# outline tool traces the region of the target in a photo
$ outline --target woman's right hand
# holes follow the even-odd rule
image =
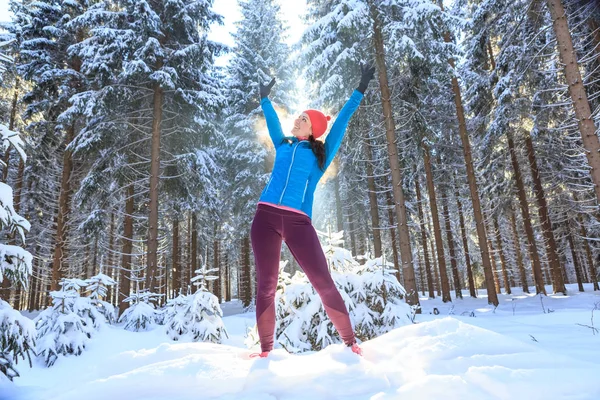
[[[265,86],[261,83],[263,82],[259,82],[259,89],[261,101],[264,98],[269,96],[271,89],[275,83],[275,78],[273,78],[269,84]]]

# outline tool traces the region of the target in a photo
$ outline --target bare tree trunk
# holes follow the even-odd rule
[[[537,294],[541,293],[546,294],[540,261],[530,216],[526,195],[518,162],[512,134],[510,129],[506,131],[511,159],[513,167],[515,183],[517,187],[517,191],[523,220],[529,246],[529,252],[532,263],[533,276]]]
[[[339,232],[343,230],[343,212],[340,191],[339,176],[336,174],[334,178],[333,177],[334,184],[336,204],[336,215],[337,231]]]
[[[191,264],[190,262],[191,267],[190,272],[188,284],[191,286],[192,285],[191,280],[195,275],[195,271],[198,270],[198,241],[197,220],[197,216],[195,212],[192,212],[191,223],[191,245],[190,250]]]
[[[566,218],[565,226],[566,228],[567,238],[570,248],[573,261],[574,268],[578,285],[578,289],[580,292],[584,292],[583,282],[581,274],[581,269],[575,248],[570,225],[568,218]]]
[[[441,281],[442,301],[447,302],[451,301],[451,298],[445,259],[442,236],[436,197],[434,182],[431,166],[431,161],[429,149],[427,145],[423,144],[423,151],[427,185],[432,219],[436,246],[438,267]]]
[[[476,298],[475,286],[470,258],[467,235],[462,207],[458,190],[455,184],[455,195],[457,203],[461,233],[466,262],[467,274],[469,285],[470,297]]]
[[[366,138],[363,142],[363,147],[367,157],[366,167],[368,188],[369,201],[374,249],[374,254],[376,258],[381,257],[382,253],[382,247],[379,218],[379,213],[376,190],[375,179],[373,175],[373,164],[372,166],[373,156],[369,136],[368,133]]]
[[[227,250],[224,255],[225,275],[225,300],[226,302],[230,302],[232,298],[231,287],[231,269],[229,263],[229,259]]]
[[[548,208],[538,168],[531,136],[528,132],[525,137],[525,142],[532,176],[534,185],[534,191],[538,206],[539,215],[545,240],[546,247],[546,251],[552,274],[553,289],[555,293],[561,292],[566,295],[566,289],[562,277],[562,268],[560,264],[555,240],[549,215]]]
[[[153,115],[152,132],[151,153],[149,201],[148,235],[147,248],[147,262],[146,285],[147,289],[152,293],[156,288],[156,281],[158,254],[158,215],[159,205],[158,201],[159,195],[160,153],[161,127],[163,107],[163,91],[159,84],[155,83],[153,89],[154,93],[153,98]]]
[[[562,4],[561,0],[546,0],[549,8],[557,41],[560,58],[565,70],[565,76],[573,104],[574,109],[582,139],[586,157],[591,168],[590,171],[596,194],[597,202],[600,203],[600,142],[596,132],[597,128],[594,123],[590,106],[579,68],[576,54],[574,50],[571,36],[567,21],[566,14]]]
[[[511,288],[508,274],[506,258],[505,258],[502,240],[500,229],[497,216],[494,216],[493,218],[496,240],[498,247],[501,264],[503,279],[506,293],[511,295]]]
[[[423,268],[424,262],[421,262],[421,251],[418,245],[417,246],[417,255],[419,260],[418,265],[419,263],[419,285],[421,293],[424,297],[425,293],[425,287],[426,279],[425,274]]]
[[[366,252],[365,246],[366,238],[367,235],[364,234],[364,230],[366,229],[366,223],[363,219],[363,214],[359,213],[358,218],[358,224],[357,235],[356,233],[358,251],[360,255],[364,255]],[[361,262],[361,264],[365,262],[364,258]]]
[[[494,253],[495,253],[495,249],[491,237],[488,237],[488,243],[490,251],[489,253],[490,255],[490,259],[492,266],[492,270],[494,281],[495,289],[496,293],[501,293],[500,281],[499,280],[498,273],[498,269]]]
[[[452,273],[454,282],[454,287],[456,298],[463,298],[462,293],[462,288],[458,271],[458,267],[456,257],[455,245],[452,230],[448,206],[448,200],[445,194],[442,198],[442,206],[445,222],[446,232],[449,249],[449,253],[451,264]]]
[[[429,298],[434,299],[435,295],[434,287],[428,248],[423,209],[421,192],[420,189],[419,177],[415,173],[415,184],[417,200],[419,221],[421,236],[422,245],[424,254],[424,259],[428,286]]]
[[[465,163],[468,183],[470,191],[480,250],[488,297],[488,304],[498,305],[498,298],[495,289],[489,254],[487,250],[487,238],[481,208],[480,200],[472,158],[472,153],[466,125],[461,92],[457,77],[452,75],[452,89],[453,91],[461,141],[463,149]],[[446,43],[451,43],[451,38],[449,32],[445,32],[444,39]],[[455,69],[455,63],[453,59],[449,59],[448,61],[452,68]],[[441,0],[438,0],[438,5],[444,10]]]
[[[515,213],[511,208],[510,213],[510,219],[512,231],[513,240],[516,256],[517,261],[517,265],[519,269],[520,278],[522,287],[524,293],[529,293],[527,278],[527,275],[524,266],[522,257],[520,244],[516,221]]]
[[[70,212],[71,184],[71,175],[73,167],[72,152],[66,148],[73,141],[75,128],[73,122],[67,129],[64,145],[61,184],[59,199],[59,206],[57,218],[57,227],[55,235],[55,248],[53,258],[53,265],[51,285],[51,290],[55,291],[59,289],[58,284],[62,278],[65,253],[67,230],[67,225]]]
[[[349,207],[348,222],[349,231],[351,241],[351,245],[352,253],[355,256],[359,255],[358,254],[357,243],[355,232],[354,230],[353,211],[352,207]]]
[[[114,258],[115,248],[114,250],[115,224],[115,213],[111,211],[111,220],[109,230],[109,247],[107,257],[106,269],[104,273],[112,278],[114,277],[113,272],[115,267]],[[107,291],[106,302],[113,304],[112,288],[109,287]]]
[[[589,272],[590,278],[593,284],[593,291],[600,290],[598,282],[598,277],[596,271],[590,246],[589,245],[587,237],[588,237],[587,233],[582,216],[578,213],[578,219],[580,227],[580,232],[585,249],[588,262]]]
[[[130,183],[127,188],[126,192],[125,207],[125,213],[123,223],[122,256],[121,266],[119,274],[119,293],[118,297],[119,317],[129,305],[124,300],[129,297],[131,284],[130,280],[132,265],[133,237],[133,224],[134,202],[134,188],[133,183]]]
[[[442,295],[440,279],[438,269],[437,261],[437,257],[433,256],[436,252],[435,247],[435,240],[431,237],[431,233],[433,230],[432,226],[429,220],[426,217],[426,224],[428,227],[429,232],[428,239],[432,256],[431,259],[433,263],[434,279],[435,277],[434,283],[438,298]]]
[[[214,295],[217,297],[219,305],[222,300],[222,293],[221,289],[222,281],[222,276],[220,267],[219,252],[219,245],[217,225],[215,223],[215,230],[213,242],[213,268],[217,270],[217,275],[218,279],[214,281]]]
[[[36,257],[32,262],[32,272],[31,281],[29,287],[29,299],[27,308],[30,312],[35,310],[36,298],[39,292],[38,289],[38,282],[40,275],[41,277],[40,259]],[[40,248],[40,244],[36,244],[35,254],[39,256]]]
[[[173,240],[172,244],[173,248],[172,253],[172,258],[173,268],[172,266],[173,277],[172,284],[173,288],[172,292],[174,297],[178,296],[181,289],[181,263],[179,241],[179,221],[177,216],[175,216],[172,222]]]
[[[376,54],[376,61],[379,73],[379,79],[384,117],[385,121],[389,160],[392,174],[393,190],[400,243],[400,251],[404,281],[404,285],[407,292],[406,296],[406,300],[409,305],[419,306],[418,289],[416,285],[415,276],[412,260],[412,254],[405,202],[402,186],[402,178],[398,155],[398,149],[396,144],[395,129],[395,124],[392,111],[391,96],[388,83],[387,71],[385,63],[385,57],[383,37],[380,24],[379,16],[375,6],[371,4],[371,12],[373,20],[373,37]],[[417,311],[420,312],[420,306]]]
[[[396,238],[396,233],[394,217],[394,210],[392,197],[390,191],[386,191],[386,199],[388,207],[388,217],[390,228],[390,240],[391,244],[394,267],[396,271],[396,276],[399,282],[402,282],[400,271],[400,266],[399,257]]]
[[[243,292],[243,303],[244,307],[249,306],[252,300],[252,281],[251,277],[250,254],[250,241],[248,235],[243,238],[242,250],[243,264],[243,284],[242,288]]]
[[[187,216],[187,228],[186,243],[187,243],[185,256],[186,258],[185,267],[182,267],[182,290],[184,294],[188,294],[188,290],[191,284],[191,278],[193,274],[192,265],[192,212],[189,212]]]

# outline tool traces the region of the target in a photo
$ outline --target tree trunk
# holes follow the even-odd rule
[[[395,124],[392,111],[391,96],[388,83],[387,70],[385,64],[385,58],[383,37],[378,14],[375,6],[371,5],[371,12],[373,20],[373,36],[376,54],[376,62],[378,67],[383,111],[385,121],[389,160],[392,174],[393,190],[400,243],[400,251],[404,281],[404,285],[407,292],[406,296],[406,300],[409,305],[419,306],[418,289],[416,285],[415,276],[412,260],[412,254],[405,202],[402,186],[402,178],[398,155],[398,149],[396,144],[395,129]],[[420,306],[417,312],[420,312]]]
[[[428,286],[429,298],[434,299],[435,295],[434,287],[428,248],[423,209],[421,192],[420,189],[419,177],[415,173],[415,184],[417,200],[419,221],[421,237],[422,245],[424,254],[424,258],[427,280]]]
[[[379,213],[376,190],[375,179],[373,175],[373,167],[372,163],[373,157],[369,134],[363,142],[363,147],[367,156],[366,167],[370,210],[374,250],[374,254],[376,258],[381,257],[382,253],[381,233],[379,219]]]
[[[181,289],[181,263],[179,241],[179,221],[177,216],[175,216],[172,222],[173,226],[172,227],[173,242],[172,243],[172,261],[173,265],[172,270],[173,277],[172,282],[172,294],[173,298],[178,296]]]
[[[59,206],[57,218],[57,227],[55,235],[55,248],[53,258],[53,265],[51,285],[51,291],[59,290],[58,282],[63,278],[63,266],[65,255],[66,245],[67,227],[70,211],[71,185],[71,176],[73,167],[72,154],[67,148],[73,139],[75,132],[74,122],[67,128],[64,146],[61,183],[59,199]]]
[[[247,234],[243,239],[242,247],[243,267],[243,283],[242,287],[243,295],[243,299],[242,297],[244,308],[250,305],[252,298],[252,281],[251,277],[250,256],[250,240]]]
[[[575,270],[578,287],[579,292],[584,292],[583,282],[581,274],[581,268],[577,256],[572,235],[571,229],[568,218],[567,216],[565,224],[567,237],[572,256],[574,269]]]
[[[106,269],[104,273],[112,278],[113,277],[113,273],[115,266],[113,262],[114,258],[113,254],[115,253],[114,247],[115,227],[115,213],[111,211],[111,220],[109,230],[109,247],[107,257]],[[112,292],[112,288],[109,287],[107,291],[106,302],[113,304]]]
[[[349,207],[348,221],[348,225],[351,244],[351,248],[353,256],[357,256],[358,254],[357,243],[356,236],[354,230],[354,222],[353,220],[354,216],[352,207]]]
[[[32,272],[31,281],[29,285],[29,299],[27,308],[30,312],[35,310],[36,300],[39,292],[38,289],[38,280],[40,280],[41,274],[41,262],[39,258],[35,257],[32,262]],[[38,242],[35,249],[35,254],[39,256],[40,250],[40,246]]]
[[[596,195],[597,203],[600,203],[600,142],[596,132],[597,128],[592,117],[591,109],[581,75],[568,24],[565,11],[562,4],[561,0],[546,0],[548,5],[553,23],[554,30],[557,38],[557,44],[561,61],[564,66],[565,75],[582,139],[586,157],[591,168],[590,172]]]
[[[492,270],[494,281],[495,289],[496,293],[501,293],[501,289],[500,284],[498,273],[498,269],[494,253],[495,253],[495,250],[493,242],[490,237],[488,237],[489,239],[488,243],[490,251],[489,253],[490,255],[490,259],[492,266]],[[488,218],[485,219],[488,220]]]
[[[421,251],[418,245],[417,246],[417,255],[419,260],[418,265],[419,263],[419,285],[421,293],[424,297],[425,293],[426,289],[425,288],[426,284],[426,279],[425,274],[423,268],[423,264],[420,260],[422,259],[420,257]]]
[[[578,213],[578,220],[580,227],[580,232],[585,249],[588,262],[589,272],[590,278],[593,284],[593,291],[600,290],[598,282],[598,277],[594,263],[592,254],[587,237],[588,237],[587,233],[582,216]]]
[[[399,257],[396,238],[396,230],[395,228],[393,200],[390,191],[386,191],[386,199],[388,207],[388,218],[390,229],[389,228],[392,252],[394,267],[396,271],[396,276],[399,282],[403,282],[402,281],[400,273],[400,268]]]
[[[455,195],[457,203],[461,233],[466,262],[467,274],[469,285],[470,297],[476,298],[475,286],[470,258],[466,229],[465,224],[464,217],[462,209],[462,204],[460,200],[460,196],[457,188],[455,185]]]
[[[480,250],[488,297],[488,304],[498,305],[498,300],[491,268],[490,259],[487,248],[487,238],[482,214],[479,194],[473,164],[471,148],[466,125],[461,92],[457,77],[453,74],[452,79],[452,90],[453,90],[460,135],[463,151],[467,176],[471,197],[478,238],[478,242]],[[444,33],[444,41],[451,44],[451,38],[449,32]],[[455,68],[455,62],[451,57],[448,61],[453,70]],[[444,10],[441,0],[438,0],[438,5]]]
[[[343,230],[343,212],[340,191],[339,176],[337,173],[333,179],[334,183],[335,196],[336,204],[336,215],[337,231],[339,232]]]
[[[431,160],[428,145],[422,144],[423,151],[427,185],[429,197],[430,207],[433,225],[437,255],[437,261],[441,283],[442,301],[447,302],[451,301],[451,298],[445,259],[442,236],[436,197],[434,182],[431,166]]]
[[[531,136],[528,132],[525,138],[525,142],[532,176],[534,185],[534,191],[538,206],[539,215],[545,240],[546,247],[546,251],[552,274],[553,289],[555,293],[561,292],[566,295],[566,289],[562,277],[562,268],[559,261],[557,248],[549,215],[548,208],[538,168]]]
[[[226,251],[224,255],[225,275],[225,300],[226,302],[230,302],[232,298],[231,287],[231,269],[229,263],[228,251]]]
[[[358,227],[356,235],[357,241],[358,252],[361,256],[366,254],[365,246],[366,238],[365,240],[366,235],[364,235],[364,231],[365,229],[366,223],[363,219],[364,214],[360,213],[358,215]],[[366,260],[362,259],[361,263],[362,265],[365,261]]]
[[[498,245],[498,248],[501,264],[503,278],[506,294],[511,294],[511,288],[508,273],[508,267],[504,253],[502,238],[499,225],[497,216],[494,216],[493,218],[496,241]]]
[[[527,278],[527,275],[524,266],[522,257],[520,244],[519,237],[517,229],[516,220],[514,211],[511,208],[510,212],[511,231],[512,229],[513,240],[516,256],[521,282],[522,288],[524,293],[529,293]]]
[[[126,192],[125,207],[125,213],[123,221],[122,257],[121,266],[119,273],[119,293],[118,297],[119,317],[129,305],[124,301],[130,294],[130,288],[131,284],[130,279],[131,274],[133,243],[133,224],[134,202],[134,188],[133,183],[130,183],[127,188]]]
[[[438,297],[442,296],[440,279],[438,269],[437,261],[437,257],[433,256],[436,252],[435,247],[435,240],[431,237],[431,233],[433,230],[432,226],[426,217],[426,224],[429,229],[428,239],[432,256],[431,259],[433,263],[434,279],[435,287]]]
[[[217,277],[219,278],[214,281],[214,295],[217,297],[219,305],[222,300],[221,285],[222,287],[222,278],[219,259],[219,243],[217,233],[218,233],[216,223],[215,226],[215,235],[213,241],[213,268],[217,270]]]
[[[152,129],[151,152],[149,200],[148,235],[147,246],[147,262],[146,285],[148,291],[153,292],[156,288],[156,280],[158,256],[158,215],[159,205],[158,201],[159,195],[160,153],[161,127],[163,107],[163,91],[159,84],[155,83],[153,87],[153,116]]]
[[[185,255],[185,267],[182,267],[182,290],[183,294],[188,294],[189,289],[191,282],[191,278],[193,274],[192,267],[192,211],[187,216],[187,228],[186,243],[187,243]]]
[[[512,134],[509,129],[507,132],[508,144],[514,172],[514,177],[523,220],[529,246],[529,252],[532,263],[533,276],[537,294],[541,293],[546,294],[539,256],[531,222],[527,200],[523,182],[518,162]]]
[[[191,268],[189,272],[189,278],[188,282],[189,286],[193,289],[191,280],[195,275],[198,268],[198,241],[197,220],[197,216],[195,212],[192,212],[191,221],[191,234],[190,253],[191,263],[190,261]]]
[[[456,298],[462,298],[462,288],[458,271],[458,267],[456,257],[455,245],[452,230],[448,206],[448,202],[447,198],[443,192],[442,203],[442,210],[445,222],[446,233],[449,251],[455,294]]]

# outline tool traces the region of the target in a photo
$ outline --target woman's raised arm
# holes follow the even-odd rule
[[[261,100],[260,102],[266,121],[269,134],[272,141],[276,149],[280,145],[284,137],[280,122],[276,112],[268,97],[271,89],[275,83],[275,78],[273,78],[270,83],[266,86],[259,82],[259,88]]]
[[[361,66],[361,81],[357,89],[352,94],[338,115],[325,141],[325,150],[326,158],[324,166],[324,171],[328,167],[333,160],[342,142],[349,120],[360,104],[368,85],[374,74],[375,68],[366,64]]]

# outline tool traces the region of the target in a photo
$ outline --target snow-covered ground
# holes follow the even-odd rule
[[[578,293],[576,285],[568,285],[570,294],[543,298],[544,313],[539,296],[525,295],[517,288],[512,296],[500,295],[501,305],[494,311],[485,298],[457,300],[444,305],[440,300],[421,299],[423,311],[414,325],[404,327],[362,344],[364,355],[362,359],[341,345],[331,345],[321,352],[291,355],[278,348],[266,359],[247,359],[248,351],[243,344],[246,327],[254,324],[254,313],[240,314],[240,302],[224,304],[225,321],[230,337],[224,344],[170,342],[161,328],[150,332],[132,333],[117,327],[107,327],[92,340],[88,350],[79,357],[61,357],[51,369],[36,364],[31,370],[22,363],[17,366],[21,376],[14,385],[0,386],[0,400],[91,400],[95,399],[124,400],[233,399],[237,400],[402,399],[600,399],[600,334],[583,325],[592,325],[592,310],[600,301],[600,293],[585,285],[586,293]],[[595,328],[600,328],[600,308],[594,315]],[[434,307],[440,311],[439,316],[432,313]]]

